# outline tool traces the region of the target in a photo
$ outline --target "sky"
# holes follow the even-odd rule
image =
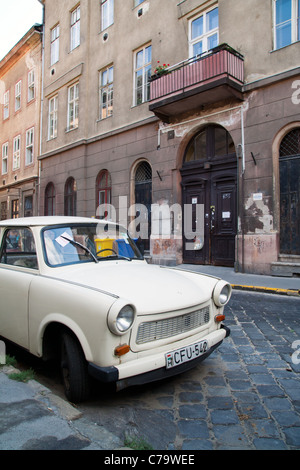
[[[42,6],[38,0],[0,0],[0,61],[4,57],[35,23],[42,23]]]

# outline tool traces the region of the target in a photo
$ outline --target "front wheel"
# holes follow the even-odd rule
[[[86,361],[82,350],[76,338],[72,335],[68,333],[62,333],[61,354],[61,369],[65,395],[70,402],[77,403],[85,400],[89,397],[91,389],[91,382],[88,374]]]

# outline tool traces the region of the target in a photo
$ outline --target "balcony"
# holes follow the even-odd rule
[[[165,73],[157,77],[152,77],[150,84],[150,96],[149,109],[164,122],[170,122],[171,118],[183,113],[191,112],[217,102],[232,99],[244,100],[242,90],[244,78],[244,73],[243,56],[230,47],[226,44],[222,44],[204,55],[190,59],[174,66],[168,68]]]

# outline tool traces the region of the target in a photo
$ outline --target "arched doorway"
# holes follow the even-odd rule
[[[45,214],[46,216],[55,215],[55,189],[54,185],[51,181],[46,187],[45,192],[44,215]]]
[[[137,215],[141,220],[147,227],[147,238],[143,238],[143,246],[145,251],[150,251],[151,218],[152,191],[152,169],[149,163],[145,161],[141,161],[137,166],[135,172],[135,184],[134,188],[135,200],[135,204],[137,205],[141,204],[145,210],[140,212],[139,210]]]
[[[69,178],[68,178],[65,184],[64,199],[64,215],[69,216],[76,216],[77,191],[75,178],[71,177]]]
[[[280,253],[290,255],[300,255],[300,126],[290,131],[282,140],[280,145],[279,156],[280,184]]]
[[[181,170],[182,182],[183,218],[183,259],[184,263],[209,264],[224,266],[233,266],[235,259],[235,240],[237,228],[237,204],[236,197],[237,175],[237,163],[234,143],[226,129],[218,125],[208,125],[197,133],[190,141],[186,149]],[[203,217],[202,223],[204,236],[200,241],[196,235],[193,239],[199,217]],[[198,212],[197,206],[204,210]],[[187,222],[187,213],[191,219]],[[190,213],[185,206],[189,206]]]

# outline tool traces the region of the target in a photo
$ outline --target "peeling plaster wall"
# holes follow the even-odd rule
[[[257,195],[253,195],[246,200],[245,207],[245,219],[247,220],[246,225],[246,232],[249,233],[253,232],[262,234],[267,233],[273,232],[273,216],[271,212],[270,205],[270,198],[263,199],[262,193],[257,193]],[[262,200],[255,200],[255,196],[259,198],[261,194]]]

